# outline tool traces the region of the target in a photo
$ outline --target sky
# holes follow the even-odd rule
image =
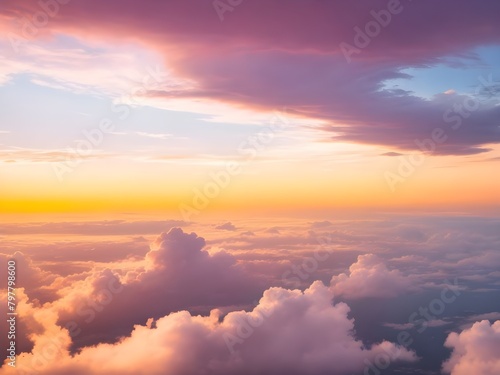
[[[416,374],[493,375],[500,373],[499,237],[500,179],[496,177],[500,161],[500,4],[493,0],[474,2],[463,0],[375,0],[371,2],[331,0],[2,0],[0,6],[0,266],[5,269],[13,258],[18,266],[16,369],[5,358],[0,374],[211,374],[412,375]],[[2,309],[8,305],[7,280],[0,280]],[[2,352],[11,345],[2,339]]]
[[[2,101],[0,145],[2,184],[1,202],[5,213],[164,212],[184,216],[180,204],[192,205],[193,189],[203,190],[211,181],[210,173],[222,172],[230,161],[243,166],[230,180],[231,189],[223,188],[210,200],[210,212],[232,211],[233,215],[245,210],[302,211],[343,208],[481,210],[499,205],[497,180],[489,178],[499,159],[498,92],[500,54],[497,39],[494,2],[452,4],[455,11],[449,13],[447,3],[432,5],[425,1],[402,3],[389,10],[389,3],[345,5],[340,2],[296,1],[285,6],[276,1],[241,3],[234,8],[216,1],[169,1],[120,2],[118,13],[113,2],[49,2],[45,5],[7,0],[1,6],[2,27],[0,71],[0,97]],[[426,16],[431,6],[434,17]]]

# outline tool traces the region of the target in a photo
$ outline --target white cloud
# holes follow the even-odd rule
[[[476,323],[472,327],[465,330],[460,333],[451,333],[446,340],[445,345],[453,350],[452,354],[449,360],[444,363],[443,370],[452,375],[496,375],[500,374],[500,319],[492,324],[487,319]]]
[[[168,375],[207,374],[227,375],[231,374],[322,374],[341,375],[362,371],[367,362],[385,355],[393,360],[414,362],[416,358],[414,353],[388,342],[383,342],[368,348],[354,337],[354,321],[348,318],[349,307],[344,303],[332,304],[331,292],[320,282],[315,282],[305,291],[272,288],[267,290],[257,306],[251,312],[239,311],[230,313],[222,319],[219,310],[212,310],[210,316],[193,316],[186,311],[176,312],[145,325],[136,325],[131,335],[115,344],[102,344],[86,348],[72,357],[68,351],[70,341],[68,333],[55,325],[56,317],[47,312],[42,314],[43,308],[35,309],[34,315],[44,327],[44,333],[34,336],[35,346],[31,353],[23,353],[18,358],[18,369],[25,369],[37,364],[36,370],[40,374],[134,374],[143,373]],[[46,359],[48,346],[52,347],[51,361]],[[0,374],[13,373],[8,367],[0,369]]]
[[[412,278],[403,275],[399,270],[389,270],[382,260],[377,256],[370,253],[365,255],[361,255],[357,258],[357,262],[351,265],[349,269],[349,275],[343,273],[337,276],[333,276],[331,280],[331,288],[335,295],[340,295],[352,299],[368,297],[374,297],[389,298],[394,297],[414,288]]]
[[[134,133],[140,136],[150,138],[163,139],[168,139],[172,138],[172,134],[155,133],[139,132]]]

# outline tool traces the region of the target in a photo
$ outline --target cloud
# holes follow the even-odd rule
[[[36,369],[39,374],[130,374],[144,373],[147,368],[147,374],[182,375],[200,373],[217,375],[242,374],[263,374],[276,375],[284,373],[295,375],[307,373],[313,375],[345,375],[363,370],[367,361],[372,361],[376,358],[392,356],[403,362],[413,362],[417,359],[414,353],[386,341],[367,347],[354,337],[354,321],[348,318],[349,308],[345,303],[332,304],[331,292],[320,282],[316,282],[304,291],[272,288],[265,291],[257,306],[251,311],[234,311],[222,317],[219,310],[212,310],[209,316],[194,316],[186,311],[175,312],[143,325],[136,325],[130,336],[114,344],[100,344],[94,347],[85,348],[73,356],[69,354],[69,332],[56,326],[52,315],[47,312],[42,323],[45,329],[43,333],[35,336],[33,352],[18,355],[18,370],[29,369],[35,364],[39,364]],[[44,358],[47,344],[54,346],[52,360],[48,361]],[[8,374],[12,371],[5,365],[0,374]],[[33,315],[40,319],[41,310]]]
[[[396,152],[387,152],[380,155],[383,156],[388,156],[393,157],[398,156],[402,156],[403,154]]]
[[[490,321],[496,320],[500,320],[500,312],[489,312],[491,313],[487,313],[475,315],[468,317],[468,320],[473,321],[491,320]]]
[[[139,132],[134,133],[140,136],[149,138],[162,139],[168,139],[172,138],[172,134],[160,133],[155,133]]]
[[[490,312],[488,313],[476,314],[465,318],[465,323],[464,323],[460,325],[460,329],[464,330],[469,329],[477,322],[480,321],[487,320],[491,322],[498,320],[500,320],[500,312]]]
[[[16,316],[16,345],[17,353],[23,352],[30,352],[33,348],[33,343],[30,339],[30,335],[34,333],[39,332],[40,326],[34,322],[31,316],[25,314]],[[0,288],[0,312],[5,319],[0,320],[0,329],[6,337],[0,341],[0,349],[3,353],[7,353],[10,345],[10,340],[7,339],[7,335],[9,331],[10,326],[7,319],[12,318],[7,314],[12,311],[8,311],[8,298],[7,289]],[[15,292],[17,311],[22,310],[23,306],[28,299],[26,294],[24,288],[18,288]],[[5,359],[4,355],[1,362]]]
[[[341,43],[354,43],[356,25],[362,29],[373,13],[387,8],[387,1],[381,0],[354,5],[344,1],[298,1],[285,5],[281,0],[256,0],[225,14],[227,19],[221,23],[211,2],[188,0],[179,3],[156,2],[146,7],[132,0],[90,1],[69,3],[40,33],[40,37],[50,34],[66,34],[81,39],[106,41],[110,43],[133,41],[146,46],[165,57],[167,66],[179,79],[191,83],[182,87],[150,90],[148,96],[168,103],[174,100],[189,99],[223,102],[237,107],[267,111],[286,106],[293,109],[292,114],[325,122],[317,131],[332,142],[343,141],[382,145],[401,150],[418,150],[415,139],[423,140],[430,137],[435,128],[444,128],[449,139],[435,150],[436,154],[474,154],[489,151],[487,145],[500,142],[497,122],[500,112],[496,96],[476,95],[469,96],[457,93],[441,93],[429,99],[420,98],[407,91],[383,89],[387,80],[412,77],[402,72],[406,68],[428,68],[439,64],[454,68],[462,64],[458,58],[477,65],[481,58],[471,51],[480,46],[497,46],[500,42],[500,27],[495,16],[500,11],[500,3],[493,1],[476,3],[465,0],[445,0],[438,3],[428,2],[402,3],[402,11],[393,15],[389,25],[348,63],[340,47]],[[29,67],[40,74],[61,76],[58,81],[68,84],[82,76],[67,68],[50,62],[75,57],[86,70],[91,66],[95,74],[83,75],[85,82],[77,82],[78,86],[92,86],[95,80],[111,80],[103,75],[102,66],[120,66],[123,60],[132,60],[126,66],[136,66],[137,59],[113,55],[98,59],[80,51],[63,51],[60,56],[53,49],[49,52],[36,49],[32,53],[44,62],[41,68]],[[4,0],[0,8],[0,14],[9,19],[29,17],[38,10],[38,4],[12,0]],[[467,125],[455,131],[449,125],[464,119],[455,112],[453,120],[443,120],[444,115],[455,107],[475,100],[480,106],[467,118]],[[11,33],[22,34],[22,29],[12,21]],[[495,94],[499,83],[492,82],[489,88]]]
[[[70,150],[48,150],[38,149],[16,148],[12,148],[10,149],[6,149],[0,150],[0,161],[7,163],[52,163],[61,162],[74,159],[76,157],[84,159],[95,159],[112,158],[116,156],[111,153],[107,153],[97,150],[96,150],[90,155],[81,155]]]
[[[409,330],[414,328],[418,326],[418,324],[408,322],[410,323],[405,323],[401,324],[397,323],[384,323],[383,326],[391,328],[397,330]],[[440,327],[442,326],[451,324],[452,322],[440,319],[433,319],[425,322],[425,327]]]
[[[163,233],[155,240],[140,267],[130,268],[125,271],[118,270],[114,272],[110,269],[93,273],[90,277],[82,281],[76,289],[74,284],[62,290],[64,297],[57,301],[55,306],[60,312],[60,325],[73,321],[86,329],[74,340],[75,348],[102,342],[113,342],[121,336],[128,335],[134,324],[144,324],[148,318],[158,318],[171,312],[186,309],[202,313],[207,312],[214,307],[251,304],[266,287],[263,282],[248,274],[243,267],[237,264],[236,258],[225,252],[210,254],[204,250],[205,240],[194,233],[185,233],[179,228],[173,228],[167,233]],[[111,289],[112,302],[102,303],[102,300],[109,297]],[[119,290],[119,294],[112,291]]]
[[[383,325],[390,328],[397,330],[407,330],[411,329],[415,327],[415,324],[411,323],[405,323],[401,324],[397,323],[384,323]]]
[[[452,322],[441,319],[434,319],[426,322],[426,326],[429,327],[440,327],[442,326],[451,324]]]
[[[15,260],[17,273],[16,274],[17,285],[23,288],[25,292],[30,298],[38,303],[44,303],[56,299],[58,294],[49,287],[56,278],[56,276],[44,270],[21,252],[16,252],[12,255],[0,254],[0,265],[1,269],[7,269],[7,262],[11,260]],[[0,288],[5,287],[5,281],[1,280]]]
[[[235,231],[237,228],[230,222],[226,222],[226,223],[216,226],[215,229],[231,231]]]
[[[311,224],[311,228],[315,229],[329,227],[333,225],[330,221],[324,220],[326,221],[316,221],[312,223]]]
[[[167,230],[175,226],[188,226],[187,222],[177,220],[139,221],[113,220],[104,220],[100,221],[72,222],[55,222],[33,223],[0,223],[0,233],[12,235],[15,234],[62,234],[85,235],[133,235],[156,234],[163,230]]]
[[[399,270],[389,270],[383,262],[378,256],[371,254],[357,256],[357,262],[351,265],[349,269],[349,275],[343,273],[337,276],[333,276],[330,283],[330,287],[334,294],[350,299],[373,297],[388,298],[395,297],[414,288],[412,278],[403,275]]]
[[[267,233],[277,234],[280,234],[280,229],[282,228],[276,227],[272,227],[267,229],[264,231]]]
[[[31,5],[27,7],[21,6],[19,17],[27,17],[17,23],[14,17],[7,19],[13,21],[9,34],[4,34],[8,38],[0,38],[0,45],[8,58],[0,60],[0,84],[4,84],[18,75],[22,75],[31,82],[41,86],[70,91],[80,94],[84,93],[102,96],[104,94],[123,98],[138,86],[142,87],[144,78],[148,71],[148,62],[153,61],[151,54],[136,46],[132,54],[131,47],[117,44],[104,49],[102,43],[86,44],[83,38],[71,38],[70,34],[65,35],[70,38],[67,42],[59,42],[53,39],[44,39],[40,41],[33,37],[29,37],[19,44],[11,43],[11,37],[22,34],[22,26],[27,24],[28,19],[41,9],[29,9]],[[38,37],[51,31],[52,24],[38,30]],[[164,87],[157,84],[147,86],[153,88]],[[2,11],[8,11],[2,4],[1,15]],[[138,99],[141,94],[134,92]],[[61,11],[58,17],[63,16]],[[72,64],[67,63],[72,60]]]
[[[495,255],[499,243],[498,218],[406,218],[399,216],[395,219],[360,221],[346,220],[332,222],[331,227],[310,231],[312,221],[280,223],[280,236],[263,232],[267,225],[253,222],[233,222],[239,232],[216,231],[213,224],[190,223],[198,233],[209,233],[214,236],[207,247],[201,236],[176,228],[162,234],[148,247],[148,240],[142,239],[137,243],[93,236],[86,243],[83,236],[102,226],[101,234],[125,234],[129,231],[149,233],[147,222],[117,221],[95,221],[76,223],[47,223],[46,227],[35,223],[20,223],[19,231],[14,230],[16,225],[4,226],[10,235],[2,235],[2,243],[7,252],[21,248],[27,263],[18,263],[24,277],[25,293],[33,309],[49,309],[55,320],[53,324],[63,328],[59,334],[68,335],[64,328],[73,321],[77,325],[76,334],[73,328],[68,350],[74,355],[79,350],[85,351],[92,345],[118,345],[133,334],[135,326],[155,328],[158,320],[183,310],[189,311],[190,319],[200,314],[205,319],[213,309],[221,310],[219,324],[234,310],[252,311],[263,291],[272,286],[285,285],[279,277],[293,265],[297,267],[310,266],[310,259],[317,259],[318,267],[300,284],[306,289],[314,279],[327,280],[351,266],[345,277],[335,276],[331,291],[337,295],[336,301],[360,298],[387,298],[387,294],[378,294],[380,289],[395,297],[410,291],[420,291],[428,287],[429,299],[437,296],[446,280],[459,276],[460,291],[467,287],[470,298],[477,298],[473,293],[489,285],[484,282],[467,283],[462,277],[477,276],[488,282],[498,282],[498,259]],[[347,316],[356,317],[358,339],[372,343],[391,338],[390,331],[380,327],[388,319],[387,315],[376,318],[359,312],[359,305],[375,301],[353,301],[353,312]],[[478,303],[475,318],[466,313],[464,318],[439,317],[427,323],[439,334],[449,327],[449,321],[465,322],[469,320],[496,319],[494,303],[486,295],[484,304]],[[406,302],[415,303],[417,308],[422,295],[415,299],[406,296],[390,301],[394,313],[386,326],[407,331],[413,327],[401,325],[407,321]],[[41,333],[38,323],[30,321],[26,315],[18,329],[31,336],[20,339],[20,347],[25,353],[33,347],[31,332]],[[64,241],[53,243],[38,235],[29,238],[25,234],[39,233],[64,233]],[[241,343],[237,339],[234,348],[242,352],[258,335],[257,331]],[[168,221],[150,221],[151,227],[165,229],[176,223]],[[360,248],[380,252],[379,256],[367,255],[358,258]],[[330,257],[324,261],[314,257],[316,253],[323,256],[326,249],[332,250]],[[318,237],[329,238],[327,245],[318,250]],[[249,228],[257,235],[242,237],[239,233]],[[416,241],[414,229],[426,236],[424,241]],[[373,325],[376,334],[368,333],[361,327]],[[76,242],[68,242],[68,233],[79,236]],[[213,251],[220,248],[229,249],[231,254]],[[36,269],[44,271],[40,276]]]
[[[451,357],[443,364],[443,370],[452,375],[469,375],[473,374],[490,375],[496,375],[500,373],[500,319],[491,324],[487,319],[476,323],[471,327],[459,333],[452,332],[446,340],[445,345],[452,350]]]

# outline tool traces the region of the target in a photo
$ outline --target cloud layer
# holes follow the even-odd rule
[[[333,276],[331,280],[331,288],[335,295],[340,295],[350,299],[369,297],[373,297],[388,298],[395,297],[410,290],[414,290],[412,278],[405,276],[398,270],[389,270],[382,260],[374,254],[367,254],[358,256],[357,262],[352,264],[349,268],[349,275],[343,273],[337,276]]]
[[[167,233],[161,234],[152,245],[152,249],[146,254],[143,268],[133,268],[121,276],[108,269],[96,272],[80,282],[78,288],[69,285],[62,292],[65,296],[55,303],[59,312],[59,321],[62,326],[75,321],[79,327],[86,327],[74,340],[75,348],[100,342],[111,342],[122,336],[129,334],[134,324],[145,324],[148,318],[159,318],[171,312],[187,309],[199,312],[207,312],[215,306],[219,307],[250,304],[255,301],[265,286],[239,266],[233,256],[225,252],[210,254],[205,250],[205,240],[194,233],[185,233],[179,228],[173,228]]]
[[[140,373],[140,364],[148,350],[151,366],[145,372],[197,373],[206,370],[208,374],[253,373],[276,373],[349,374],[373,365],[383,368],[388,361],[396,368],[426,368],[432,359],[426,358],[425,338],[411,317],[426,306],[435,318],[425,316],[426,325],[443,341],[434,342],[435,350],[443,352],[433,365],[436,370],[447,354],[443,346],[448,331],[464,329],[462,333],[451,335],[446,344],[454,351],[445,369],[460,372],[471,357],[490,365],[485,349],[474,353],[470,330],[486,347],[494,349],[496,344],[485,332],[494,331],[491,326],[471,329],[469,323],[483,319],[497,319],[498,303],[498,220],[490,218],[444,218],[402,219],[393,220],[312,222],[306,221],[274,223],[280,233],[270,233],[262,223],[233,221],[236,231],[219,230],[213,221],[204,224],[190,223],[189,227],[211,239],[207,242],[197,234],[174,228],[154,239],[148,249],[144,238],[137,242],[115,242],[103,247],[96,246],[96,241],[111,241],[104,233],[119,234],[124,226],[138,233],[148,233],[147,224],[112,222],[97,236],[90,236],[87,243],[81,236],[97,222],[49,225],[27,224],[18,231],[8,225],[11,234],[1,237],[7,248],[18,248],[30,255],[15,253],[20,273],[18,336],[19,365],[54,374],[103,373],[98,361],[108,355],[106,373]],[[461,295],[441,313],[436,313],[436,298],[441,298],[447,280],[456,280]],[[35,246],[41,227],[69,240],[71,232],[79,241],[47,251],[54,246],[43,237],[44,247]],[[293,291],[280,277],[285,270],[301,280]],[[106,256],[74,255],[96,247],[101,252],[115,252]],[[399,335],[411,334],[412,343],[398,349],[391,342],[403,343]],[[152,226],[175,224],[171,222],[152,222]],[[144,342],[153,343],[156,351],[144,346]],[[478,307],[473,313],[469,310],[471,301]],[[359,254],[369,248],[374,254]],[[3,265],[10,257],[0,256]],[[240,236],[250,230],[254,236]],[[397,359],[410,362],[397,365]]]
[[[272,288],[266,291],[256,307],[250,312],[240,311],[232,312],[223,317],[218,310],[213,310],[209,316],[193,316],[185,311],[170,314],[146,325],[136,325],[131,335],[115,344],[100,344],[94,347],[84,349],[72,358],[68,351],[71,339],[68,332],[55,326],[53,317],[45,316],[43,334],[35,336],[33,353],[19,355],[19,370],[35,368],[39,374],[143,374],[166,374],[185,375],[199,373],[219,375],[230,374],[279,374],[285,372],[289,374],[325,374],[340,375],[362,370],[368,361],[373,361],[380,357],[395,358],[399,361],[412,362],[416,360],[415,354],[388,342],[383,342],[368,348],[353,337],[354,322],[347,317],[350,308],[344,303],[332,304],[330,291],[321,283],[316,281],[305,291]],[[3,367],[0,374],[11,373],[9,368]],[[53,357],[47,360],[47,352]]]

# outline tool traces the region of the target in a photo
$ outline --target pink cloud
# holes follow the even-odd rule
[[[451,333],[446,340],[445,345],[453,350],[450,359],[444,363],[443,370],[452,375],[496,375],[500,373],[500,319],[492,324],[487,319],[474,324],[471,328],[466,329],[460,333]]]
[[[223,317],[218,310],[213,310],[209,316],[194,316],[186,311],[175,312],[145,325],[136,325],[130,336],[114,344],[100,344],[94,347],[85,348],[72,357],[69,353],[69,333],[55,325],[55,319],[49,312],[45,312],[43,324],[45,329],[43,334],[34,336],[35,344],[32,353],[23,353],[18,358],[19,370],[31,369],[35,363],[38,374],[137,374],[145,371],[149,374],[178,375],[200,373],[219,375],[230,374],[304,374],[324,374],[341,375],[363,370],[367,362],[383,357],[405,362],[413,362],[417,360],[414,353],[396,345],[385,341],[368,348],[353,336],[354,321],[347,317],[350,308],[344,303],[332,304],[331,292],[320,282],[315,282],[305,291],[271,288],[266,291],[256,307],[250,312],[240,311],[232,312]],[[53,348],[49,362],[44,351],[49,345]],[[10,374],[10,368],[2,367],[0,374]],[[33,316],[42,317],[43,311],[38,309]]]
[[[73,1],[61,7],[57,17],[53,17],[35,38],[52,33],[70,34],[80,38],[112,42],[136,42],[158,51],[174,74],[194,84],[183,90],[150,91],[149,95],[167,100],[174,98],[197,98],[222,101],[238,106],[267,110],[288,106],[293,114],[327,121],[319,130],[324,137],[336,140],[384,145],[407,150],[419,149],[413,140],[428,138],[436,127],[449,127],[442,115],[455,104],[463,102],[468,97],[457,94],[441,94],[427,101],[402,90],[382,91],[384,80],[407,77],[401,70],[408,67],[426,67],[439,63],[457,65],[450,56],[459,56],[475,63],[479,58],[470,51],[476,47],[500,44],[500,26],[496,20],[500,5],[495,0],[476,3],[465,0],[401,2],[403,11],[393,15],[388,26],[348,64],[339,46],[343,42],[354,43],[354,26],[363,27],[373,17],[370,12],[386,9],[389,3],[382,0],[356,4],[343,1],[297,1],[284,3],[278,0],[257,0],[240,5],[221,22],[210,1],[189,0],[173,2],[95,1]],[[488,151],[487,144],[500,142],[496,121],[500,112],[495,100],[486,100],[459,131],[448,131],[454,135],[434,151],[438,154],[470,154]],[[0,4],[0,12],[6,16],[30,19],[40,9],[37,2],[6,0]],[[22,34],[22,24],[10,30]]]
[[[349,275],[344,273],[337,276],[333,276],[330,283],[330,287],[335,295],[340,295],[348,299],[352,299],[368,297],[375,297],[388,298],[395,297],[408,291],[414,289],[412,278],[404,275],[398,270],[389,270],[384,263],[378,256],[371,254],[367,254],[358,256],[357,262],[352,264],[349,268]]]
[[[51,301],[57,298],[57,293],[49,286],[55,281],[56,276],[42,269],[42,268],[21,252],[16,252],[10,256],[4,254],[0,254],[0,269],[7,269],[7,262],[13,259],[16,263],[16,268],[18,271],[16,277],[18,285],[23,287],[26,293],[31,299],[40,303]],[[6,281],[2,280],[0,287],[6,287]]]
[[[122,277],[110,269],[96,272],[82,281],[78,288],[66,287],[64,297],[55,304],[60,311],[59,323],[63,325],[73,321],[86,329],[74,339],[75,347],[95,344],[104,341],[113,341],[122,336],[129,334],[134,324],[144,324],[149,317],[158,318],[168,313],[184,309],[199,312],[208,312],[211,308],[238,305],[251,304],[265,288],[265,284],[249,274],[237,263],[236,258],[225,252],[210,254],[205,250],[205,240],[194,233],[185,233],[179,228],[173,228],[167,233],[162,233],[153,244],[151,250],[146,254],[143,266],[121,271]],[[111,293],[113,302],[100,303],[107,293],[107,287],[111,282],[119,293]]]

